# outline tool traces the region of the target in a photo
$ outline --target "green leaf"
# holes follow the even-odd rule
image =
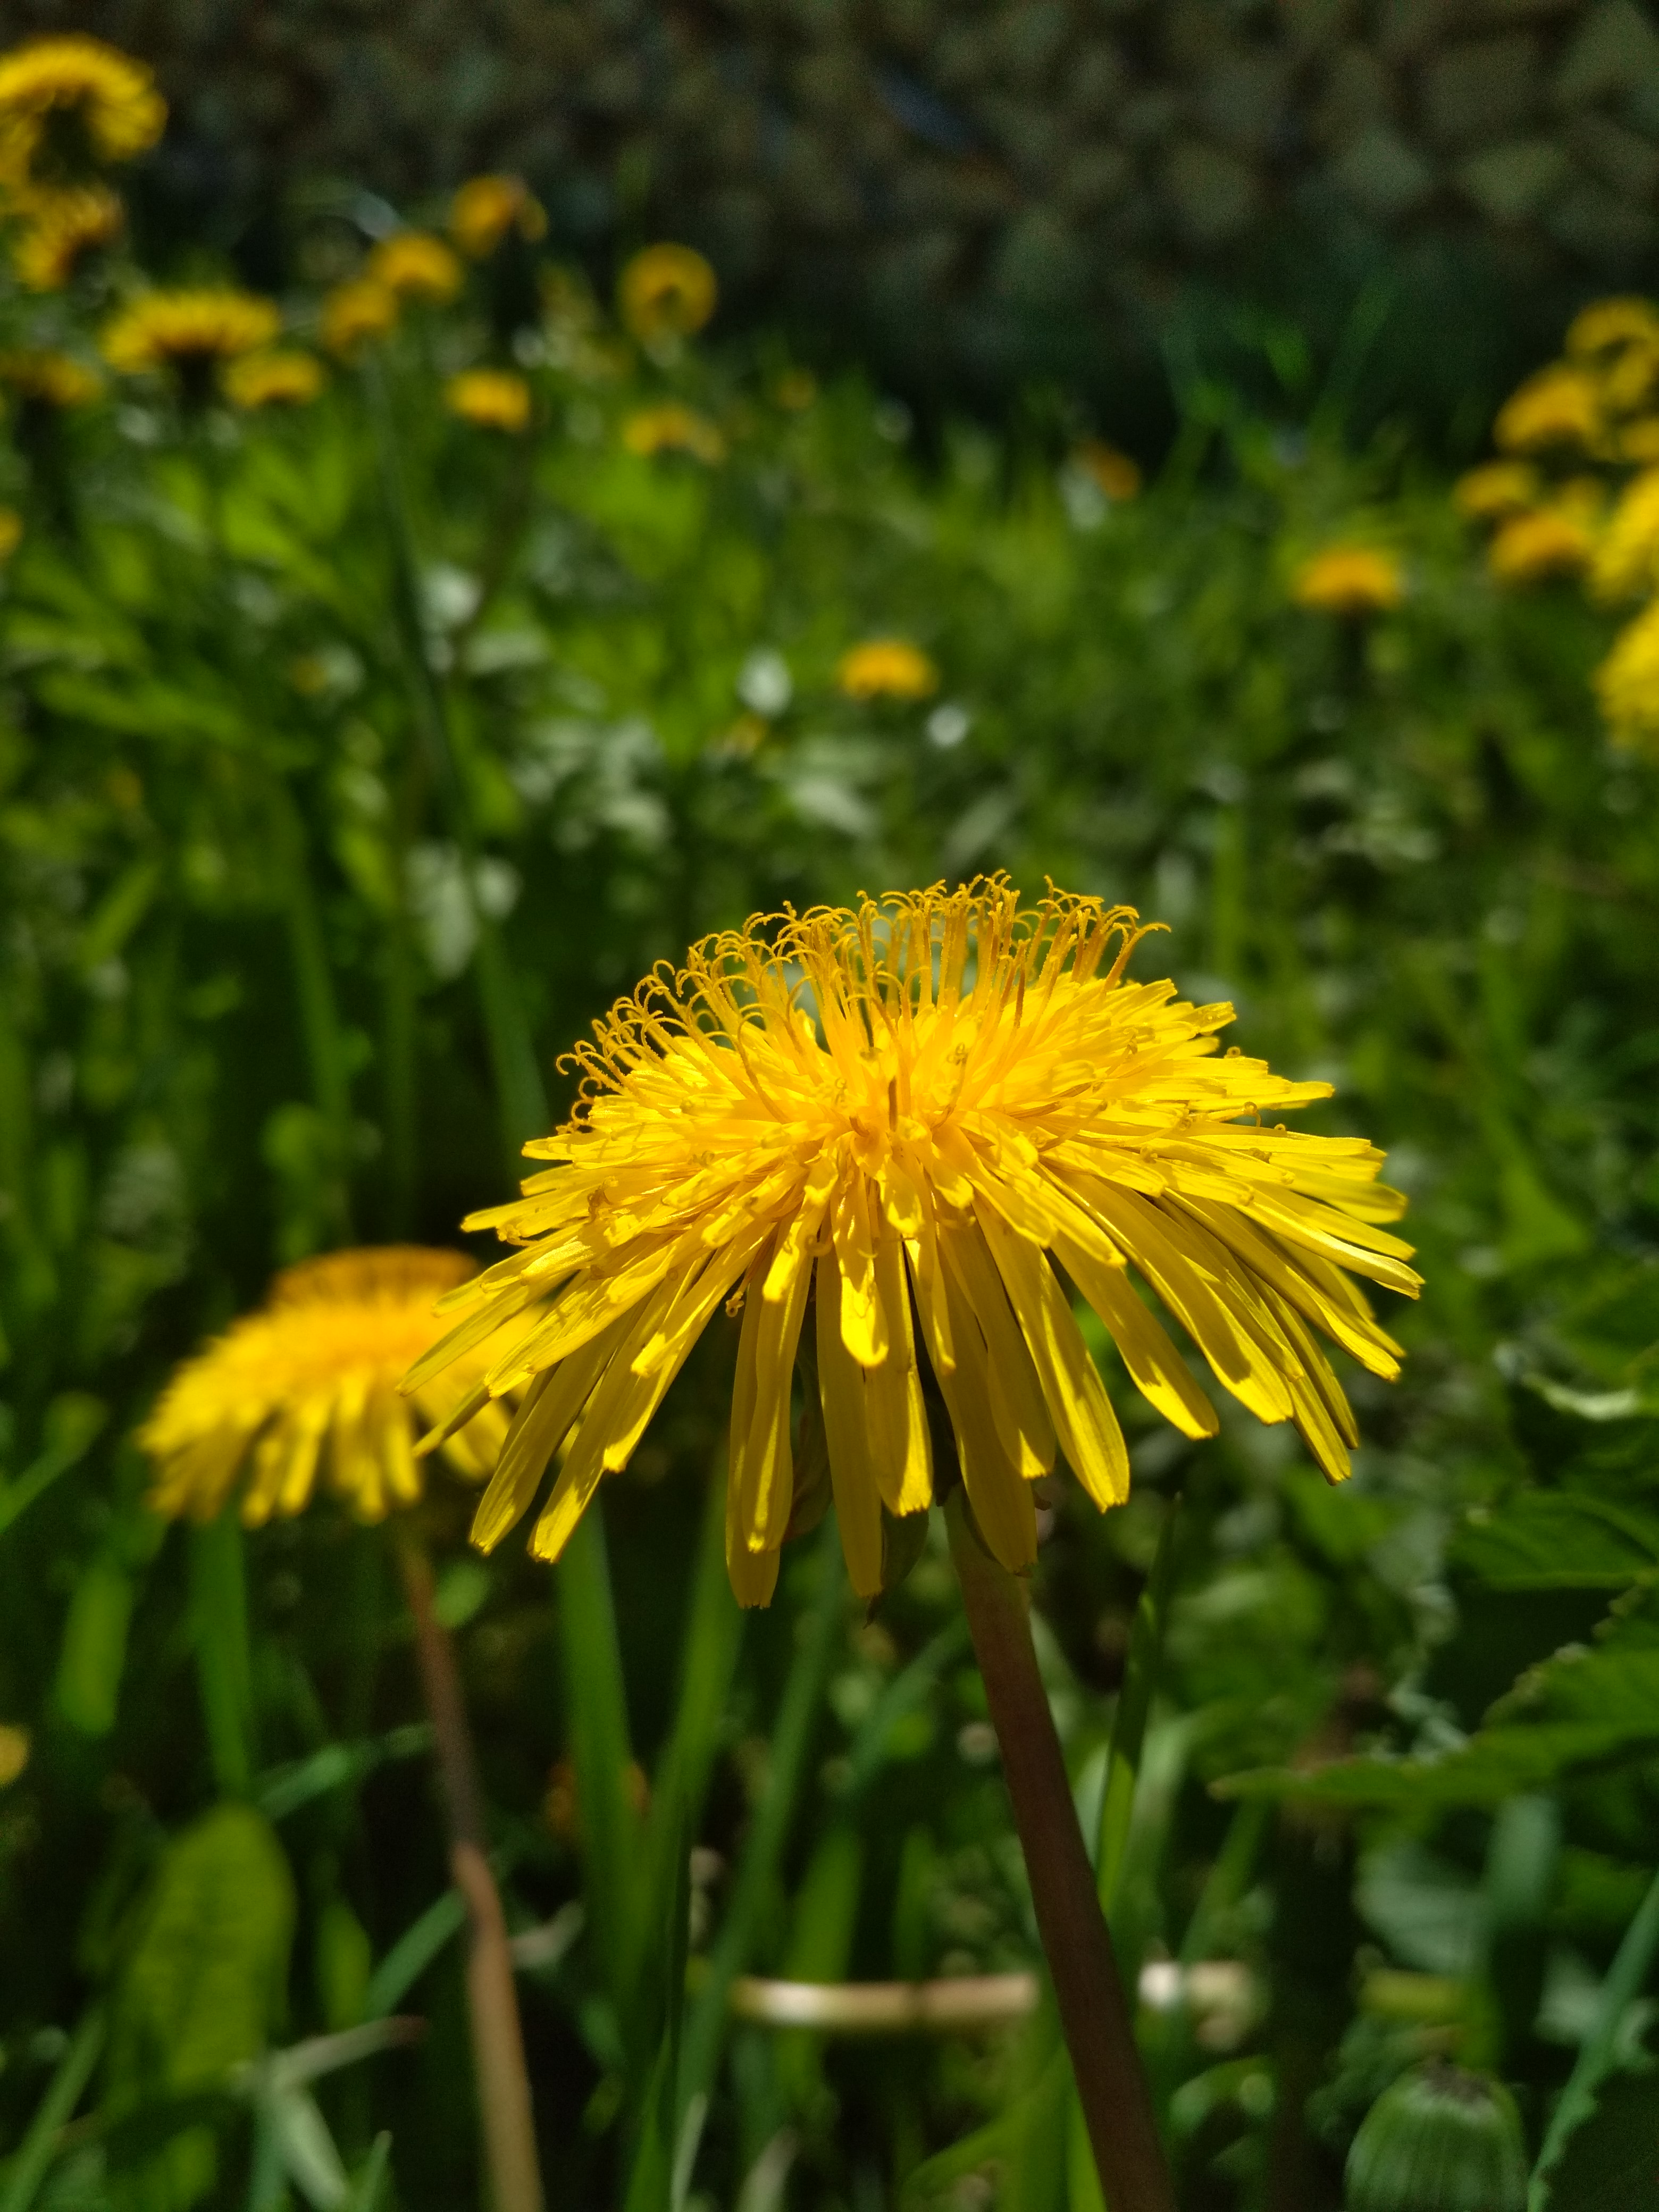
[[[1518,1492],[1496,1510],[1465,1523],[1451,1549],[1451,1561],[1495,1589],[1511,1590],[1557,1588],[1618,1589],[1659,1571],[1659,1516],[1590,1494],[1528,1489]]]
[[[1603,2085],[1595,2112],[1577,2130],[1551,2178],[1547,2197],[1548,2212],[1659,2212],[1659,2082],[1650,2072],[1624,2075]]]
[[[134,1577],[120,1559],[106,1551],[94,1557],[76,1583],[66,1620],[53,1692],[57,1711],[79,1733],[94,1740],[107,1735],[114,1726],[135,1594]]]
[[[112,2118],[136,2112],[152,2099],[184,2097],[219,2087],[232,2068],[258,2057],[283,2007],[295,1915],[294,1889],[288,1863],[269,1824],[250,1807],[224,1803],[171,1843],[158,1869],[114,1998],[106,2107]],[[178,2138],[134,2175],[135,2202],[167,2209],[192,2205],[212,2185],[216,2162],[211,2136],[198,2129]]]
[[[1659,1945],[1659,1875],[1656,1875],[1646,1897],[1625,1935],[1601,1989],[1593,2027],[1580,2050],[1569,2081],[1555,2107],[1534,2169],[1528,2212],[1542,2212],[1552,2204],[1550,2178],[1572,2136],[1589,2118],[1604,2081],[1613,2070],[1619,2032],[1626,2010],[1643,1989]]]

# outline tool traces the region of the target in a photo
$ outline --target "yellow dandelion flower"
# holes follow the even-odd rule
[[[156,143],[165,125],[167,109],[147,66],[94,37],[75,34],[32,40],[0,58],[0,179],[17,190],[81,181],[105,164],[129,160]]]
[[[326,379],[323,366],[314,356],[300,350],[281,349],[248,354],[228,364],[221,376],[224,395],[233,406],[246,412],[274,406],[299,406],[309,404],[319,395]]]
[[[320,1473],[361,1519],[373,1521],[417,1498],[422,1486],[413,1448],[417,1425],[447,1424],[489,1361],[475,1352],[407,1400],[398,1390],[399,1377],[445,1331],[435,1303],[473,1272],[469,1260],[455,1252],[398,1246],[340,1252],[289,1268],[276,1277],[266,1303],[177,1369],[137,1438],[155,1469],[150,1505],[165,1515],[215,1517],[246,1471],[240,1514],[250,1526],[304,1510]],[[492,1403],[451,1425],[443,1449],[458,1472],[478,1480],[491,1468],[507,1423],[502,1408]]]
[[[320,312],[320,338],[326,349],[345,360],[354,356],[368,341],[386,336],[398,323],[400,309],[398,296],[383,284],[368,278],[356,278],[337,286],[325,295]]]
[[[1036,1555],[1030,1481],[1064,1457],[1103,1509],[1127,1495],[1130,1467],[1117,1421],[1054,1264],[1097,1313],[1142,1394],[1188,1435],[1214,1434],[1216,1412],[1132,1281],[1132,1266],[1233,1394],[1266,1421],[1294,1421],[1329,1477],[1346,1475],[1355,1428],[1341,1388],[1314,1338],[1322,1330],[1378,1375],[1395,1376],[1399,1355],[1348,1274],[1414,1293],[1408,1249],[1380,1228],[1404,1203],[1375,1180],[1382,1156],[1363,1139],[1287,1133],[1274,1117],[1329,1094],[1215,1046],[1231,1007],[1178,1002],[1172,982],[1131,983],[1124,971],[1140,931],[1132,909],[1052,891],[1032,910],[999,878],[751,922],[692,948],[684,972],[659,969],[573,1055],[586,1079],[571,1121],[526,1154],[555,1164],[470,1224],[523,1247],[453,1296],[471,1314],[404,1378],[416,1390],[538,1297],[553,1300],[461,1407],[529,1386],[471,1532],[487,1550],[526,1511],[547,1462],[575,1430],[531,1549],[556,1558],[604,1474],[624,1468],[675,1374],[720,1307],[741,1310],[728,1470],[727,1565],[742,1602],[766,1603],[795,1505],[790,1382],[809,1302],[830,1483],[854,1588],[868,1597],[882,1583],[882,1514],[922,1510],[935,1492],[927,1391],[943,1399],[975,1516],[996,1557],[1017,1571]]]
[[[888,637],[867,641],[846,651],[836,665],[836,678],[839,689],[848,696],[862,701],[884,697],[915,702],[931,696],[939,687],[939,673],[935,663],[917,646],[903,638]]]
[[[1659,313],[1647,299],[1633,297],[1613,297],[1590,304],[1578,313],[1568,327],[1564,348],[1569,357],[1591,358],[1633,343],[1659,343]]]
[[[1614,457],[1626,462],[1645,465],[1659,462],[1659,415],[1645,415],[1623,425],[1617,431]]]
[[[188,398],[204,398],[222,364],[269,345],[280,327],[280,314],[274,302],[230,287],[154,291],[140,296],[113,317],[101,332],[100,347],[106,359],[118,373],[135,375],[168,368],[176,374]]]
[[[0,386],[21,401],[64,410],[84,405],[97,398],[104,388],[100,376],[69,355],[51,349],[22,349],[0,353]]]
[[[681,403],[671,402],[635,411],[627,417],[622,429],[622,441],[628,451],[645,458],[666,452],[683,452],[709,465],[717,465],[726,455],[726,440],[715,424],[704,416]]]
[[[44,292],[65,289],[87,255],[115,241],[125,228],[125,212],[120,198],[106,186],[94,185],[32,195],[18,208],[21,219],[11,239],[11,255],[19,279],[29,289]]]
[[[477,426],[516,434],[526,430],[532,416],[532,398],[530,386],[523,377],[509,371],[478,368],[451,377],[445,387],[445,403],[449,411]]]
[[[1492,574],[1501,584],[1517,585],[1585,572],[1595,553],[1595,533],[1581,515],[1559,505],[1510,516],[1497,529],[1488,550],[1488,565]]]
[[[1601,707],[1614,740],[1625,745],[1659,750],[1659,600],[1650,604],[1619,635],[1609,653],[1595,672],[1594,682]]]
[[[1555,363],[1524,382],[1499,410],[1494,426],[1494,441],[1505,451],[1529,451],[1559,446],[1593,447],[1601,432],[1603,420],[1602,393],[1595,378],[1583,369]]]
[[[454,252],[436,234],[412,230],[395,234],[377,244],[368,257],[364,276],[399,298],[441,304],[452,299],[462,286],[463,269]]]
[[[1638,473],[1624,489],[1602,533],[1591,570],[1592,586],[1599,597],[1613,599],[1650,591],[1659,582],[1659,466]]]
[[[448,226],[450,234],[463,252],[475,260],[489,258],[511,232],[530,243],[544,237],[547,228],[546,212],[520,178],[489,174],[470,179],[458,189],[453,199]]]
[[[1406,594],[1402,565],[1392,553],[1362,544],[1336,544],[1315,554],[1299,567],[1291,581],[1291,597],[1303,607],[1350,617],[1397,608]]]
[[[665,243],[651,246],[635,255],[624,266],[618,285],[618,309],[625,328],[641,341],[692,335],[708,323],[718,300],[718,283],[713,267],[699,252],[684,246]]]
[[[1133,459],[1103,441],[1091,438],[1082,441],[1074,450],[1073,460],[1109,500],[1120,502],[1134,499],[1142,489],[1142,471]]]
[[[1659,384],[1659,343],[1627,347],[1607,367],[1602,377],[1601,388],[1606,411],[1616,416],[1626,416],[1651,410]]]
[[[22,518],[15,510],[0,506],[0,565],[9,560],[21,542],[23,533]]]
[[[1499,461],[1480,465],[1460,476],[1453,488],[1453,501],[1457,513],[1474,521],[1496,520],[1528,507],[1536,499],[1540,487],[1536,471],[1525,462]]]
[[[19,1778],[28,1765],[32,1747],[30,1731],[26,1728],[10,1723],[0,1723],[0,1790],[7,1787]]]

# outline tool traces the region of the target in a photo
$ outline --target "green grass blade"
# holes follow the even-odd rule
[[[244,1798],[250,1795],[255,1767],[253,1708],[243,1529],[233,1507],[228,1507],[212,1522],[190,1528],[191,1626],[201,1699],[216,1786],[222,1797]]]
[[[1553,2115],[1533,2175],[1528,2197],[1528,2212],[1546,2212],[1550,2195],[1549,2177],[1575,2131],[1594,2112],[1597,2091],[1613,2065],[1617,2034],[1626,2008],[1642,1990],[1659,1944],[1659,1878],[1656,1875],[1621,1942],[1601,1990],[1595,2021]]]
[[[27,2212],[53,2160],[59,2131],[71,2118],[100,2055],[106,2033],[102,2013],[95,2009],[84,2016],[60,2062],[9,2169],[0,2199],[0,2212]]]
[[[1156,1686],[1174,1580],[1180,1503],[1176,1498],[1165,1519],[1152,1569],[1137,1605],[1124,1677],[1113,1726],[1096,1856],[1097,1888],[1103,1911],[1109,1916],[1115,1897],[1127,1844],[1149,1713]]]

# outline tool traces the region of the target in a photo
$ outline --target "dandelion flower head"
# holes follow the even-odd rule
[[[725,459],[726,442],[717,426],[706,416],[679,402],[669,402],[634,411],[625,419],[621,434],[626,450],[644,458],[667,452],[683,452],[712,467]]]
[[[0,353],[0,386],[19,401],[64,410],[89,404],[99,397],[104,386],[97,374],[68,354],[47,349],[22,349]]]
[[[1611,600],[1650,591],[1659,583],[1659,467],[1649,467],[1634,477],[1622,492],[1607,522],[1595,558],[1590,580],[1598,596]]]
[[[916,702],[932,696],[939,684],[939,669],[928,655],[914,643],[902,638],[890,637],[867,641],[846,651],[836,665],[837,687],[850,698],[865,701],[884,697]]]
[[[1494,520],[1529,507],[1538,497],[1540,487],[1536,471],[1528,462],[1500,461],[1481,465],[1459,477],[1453,489],[1453,501],[1457,512],[1470,520]]]
[[[463,281],[463,267],[452,249],[440,238],[430,233],[410,230],[393,234],[375,245],[366,264],[365,276],[397,296],[440,305],[455,296]]]
[[[1344,616],[1357,616],[1393,610],[1402,602],[1406,587],[1401,562],[1391,553],[1361,544],[1338,544],[1325,549],[1303,563],[1292,580],[1292,595],[1298,605],[1316,611]]]
[[[1659,416],[1647,414],[1621,425],[1617,435],[1617,457],[1623,461],[1644,465],[1659,463]]]
[[[280,349],[247,354],[228,363],[220,380],[226,398],[232,405],[243,411],[255,411],[270,407],[307,405],[319,395],[326,379],[324,367],[313,355],[297,349]]]
[[[468,179],[456,191],[450,209],[449,230],[457,245],[470,258],[488,259],[512,232],[531,244],[544,236],[548,226],[545,210],[520,178],[487,173]]]
[[[434,1302],[471,1273],[471,1262],[458,1253],[405,1246],[344,1251],[296,1265],[276,1277],[264,1307],[244,1317],[177,1370],[138,1437],[155,1468],[152,1508],[168,1516],[216,1516],[244,1474],[241,1516],[250,1526],[304,1510],[319,1476],[366,1522],[417,1498],[422,1483],[413,1449],[417,1426],[446,1420],[482,1365],[476,1352],[407,1400],[397,1388],[402,1373],[444,1330]],[[476,1480],[489,1471],[507,1425],[501,1407],[488,1404],[445,1438],[444,1452],[459,1472]]]
[[[509,371],[480,368],[461,373],[450,379],[445,387],[445,404],[450,412],[477,426],[517,434],[526,429],[531,420],[532,396],[529,384],[523,377]]]
[[[1606,659],[1595,672],[1594,682],[1601,711],[1616,744],[1659,754],[1659,602],[1650,603],[1620,633]]]
[[[1501,449],[1511,452],[1528,452],[1561,446],[1583,447],[1595,446],[1603,428],[1603,396],[1595,376],[1582,367],[1556,364],[1545,368],[1522,384],[1500,410],[1494,423],[1493,439]]]
[[[702,329],[713,316],[718,296],[718,282],[710,263],[693,249],[670,242],[651,246],[634,256],[624,267],[618,285],[618,308],[624,326],[641,341],[689,336]]]
[[[1565,506],[1554,506],[1514,515],[1505,520],[1493,535],[1488,551],[1488,565],[1494,578],[1504,585],[1521,585],[1557,577],[1580,574],[1589,568],[1595,554],[1596,540],[1594,530],[1582,514]]]
[[[65,289],[87,255],[113,243],[125,227],[125,211],[118,195],[102,185],[89,185],[31,195],[22,208],[23,218],[11,240],[12,261],[25,288],[40,293]]]
[[[187,380],[206,377],[223,362],[268,345],[277,333],[281,319],[274,302],[231,287],[152,291],[137,298],[112,318],[102,332],[100,343],[105,359],[119,372],[134,375],[171,367]]]
[[[33,1740],[27,1729],[15,1724],[0,1723],[0,1790],[8,1787],[20,1777],[28,1765]]]
[[[155,144],[165,125],[167,109],[149,67],[94,37],[73,34],[35,39],[0,57],[0,179],[16,191],[82,182],[103,165],[129,160]]]
[[[1650,301],[1636,296],[1620,296],[1594,302],[1579,312],[1568,328],[1564,347],[1568,356],[1577,359],[1593,359],[1632,344],[1659,344],[1659,312]]]
[[[624,1468],[676,1373],[718,1310],[740,1310],[726,1495],[728,1572],[742,1602],[767,1602],[797,1499],[791,1376],[821,1408],[830,1484],[853,1586],[867,1597],[882,1585],[883,1516],[923,1510],[935,1493],[927,1376],[937,1388],[975,1517],[997,1557],[1018,1571],[1036,1555],[1031,1481],[1064,1457],[1103,1509],[1128,1493],[1125,1442],[1075,1314],[1066,1279],[1095,1311],[1145,1397],[1188,1436],[1214,1433],[1215,1409],[1134,1284],[1139,1274],[1230,1390],[1266,1421],[1294,1421],[1328,1476],[1345,1475],[1355,1427],[1316,1330],[1386,1377],[1399,1358],[1350,1275],[1415,1292],[1408,1249],[1384,1231],[1404,1201],[1375,1181],[1382,1156],[1364,1139],[1287,1133],[1276,1115],[1329,1095],[1216,1046],[1232,1009],[1180,1002],[1170,981],[1131,982],[1124,971],[1140,931],[1133,910],[1053,891],[1030,909],[999,878],[751,922],[695,946],[683,971],[659,969],[574,1054],[586,1080],[570,1121],[526,1152],[549,1164],[514,1201],[471,1218],[520,1248],[447,1298],[465,1317],[404,1379],[418,1390],[537,1299],[551,1300],[456,1412],[526,1389],[472,1532],[487,1550],[527,1510],[547,1463],[573,1434],[531,1549],[556,1558],[604,1474]]]
[[[383,284],[369,277],[359,277],[340,283],[327,293],[321,304],[320,337],[326,349],[338,357],[349,359],[368,341],[386,335],[398,325],[400,309],[398,295]]]

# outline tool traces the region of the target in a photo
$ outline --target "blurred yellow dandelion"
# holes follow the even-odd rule
[[[1659,600],[1650,604],[1621,632],[1594,677],[1597,696],[1612,735],[1620,744],[1659,750]]]
[[[1659,581],[1659,468],[1649,468],[1633,477],[1622,492],[1597,546],[1591,572],[1592,586],[1598,596],[1612,599],[1651,591]]]
[[[334,288],[325,295],[320,310],[319,334],[324,346],[337,356],[349,359],[369,340],[383,337],[397,325],[400,310],[397,295],[382,284],[369,278],[354,278]]]
[[[1499,410],[1494,426],[1494,441],[1505,451],[1531,451],[1561,446],[1592,447],[1603,428],[1602,392],[1595,377],[1583,368],[1554,363],[1524,382]]]
[[[1621,425],[1617,433],[1616,458],[1629,463],[1645,465],[1659,463],[1659,416],[1647,415]]]
[[[512,232],[529,243],[540,240],[548,229],[545,211],[520,178],[488,173],[468,179],[457,190],[451,205],[449,232],[462,252],[475,259],[488,258]]]
[[[847,696],[860,701],[885,697],[915,702],[931,696],[939,688],[939,672],[933,659],[915,643],[897,636],[869,640],[848,650],[838,662],[836,673],[836,686]]]
[[[413,1247],[387,1247],[340,1252],[289,1268],[276,1277],[264,1307],[244,1317],[176,1370],[137,1438],[154,1466],[153,1510],[169,1516],[216,1516],[246,1471],[240,1515],[250,1526],[304,1510],[319,1474],[362,1520],[373,1521],[418,1497],[422,1483],[413,1449],[416,1425],[445,1422],[489,1362],[481,1348],[407,1400],[397,1386],[404,1372],[445,1330],[434,1303],[472,1272],[464,1255]],[[454,1427],[443,1449],[458,1472],[477,1480],[490,1469],[507,1423],[503,1409],[491,1403]]]
[[[643,342],[670,336],[690,336],[704,326],[714,313],[718,295],[717,278],[710,264],[694,249],[665,242],[650,246],[634,256],[624,266],[618,286],[618,310],[626,329]]]
[[[23,520],[15,509],[0,506],[0,564],[8,561],[15,550],[23,535]]]
[[[252,412],[270,407],[301,406],[316,399],[326,381],[323,365],[314,356],[300,350],[283,349],[249,354],[230,362],[222,372],[222,385],[226,398],[237,409]]]
[[[19,1778],[28,1765],[32,1748],[31,1735],[27,1729],[15,1724],[0,1723],[0,1789],[6,1788]]]
[[[1139,495],[1143,483],[1141,469],[1133,459],[1103,441],[1091,438],[1082,441],[1074,450],[1073,460],[1109,500],[1120,502],[1132,500]]]
[[[517,434],[527,429],[532,416],[532,394],[526,379],[513,372],[480,368],[451,377],[444,389],[445,404],[450,412],[479,427]]]
[[[397,233],[378,243],[369,255],[364,273],[368,280],[378,284],[398,298],[441,304],[454,297],[463,281],[463,267],[452,248],[435,234],[412,230]]]
[[[72,187],[32,196],[21,209],[22,218],[11,240],[11,255],[18,276],[27,289],[43,292],[65,289],[87,255],[113,242],[121,234],[126,219],[124,206],[117,193],[100,185]]]
[[[1595,550],[1595,532],[1581,514],[1557,505],[1507,517],[1495,532],[1488,550],[1488,565],[1495,579],[1507,585],[1524,584],[1559,576],[1582,574],[1589,568]]]
[[[0,387],[20,400],[64,410],[85,405],[97,398],[105,387],[98,374],[70,355],[47,349],[21,349],[0,353]]]
[[[167,110],[149,67],[94,37],[73,34],[34,39],[0,57],[0,181],[17,191],[81,182],[104,164],[129,160],[156,143],[165,125]]]
[[[1659,313],[1651,302],[1638,296],[1608,298],[1591,304],[1578,313],[1569,326],[1565,341],[1565,354],[1575,358],[1593,357],[1631,343],[1659,343]]]
[[[975,1515],[996,1557],[1017,1571],[1036,1555],[1031,1480],[1064,1457],[1101,1507],[1127,1495],[1129,1460],[1056,1263],[1095,1311],[1148,1401],[1188,1435],[1213,1434],[1216,1412],[1133,1283],[1133,1267],[1230,1390],[1265,1421],[1294,1421],[1328,1476],[1344,1476],[1355,1431],[1346,1398],[1313,1333],[1322,1330],[1376,1374],[1395,1376],[1399,1353],[1349,1276],[1415,1293],[1408,1249],[1382,1230],[1404,1201],[1375,1181],[1382,1156],[1363,1139],[1287,1133],[1274,1116],[1329,1095],[1216,1046],[1231,1007],[1181,1003],[1171,982],[1131,983],[1124,969],[1141,932],[1133,910],[1053,891],[1031,909],[1000,878],[751,921],[692,948],[684,972],[660,968],[573,1055],[586,1079],[572,1120],[526,1152],[553,1164],[526,1182],[521,1198],[471,1218],[521,1248],[445,1301],[466,1316],[404,1379],[418,1390],[538,1297],[553,1301],[456,1411],[528,1386],[472,1531],[487,1550],[527,1510],[546,1464],[574,1430],[531,1549],[556,1558],[605,1474],[624,1468],[678,1369],[720,1305],[741,1312],[728,1466],[727,1564],[743,1603],[767,1602],[795,1503],[791,1385],[808,1305],[833,1497],[854,1588],[868,1597],[882,1583],[882,1514],[921,1510],[935,1492],[926,1376],[942,1398]]]
[[[683,452],[709,465],[716,465],[726,457],[726,443],[718,427],[706,416],[679,402],[670,402],[634,411],[623,422],[621,438],[627,451],[644,458],[667,452]]]
[[[1337,544],[1327,548],[1304,562],[1292,578],[1291,596],[1299,605],[1320,611],[1351,617],[1389,611],[1403,602],[1406,581],[1401,562],[1391,553],[1364,544]]]
[[[1537,472],[1529,464],[1517,461],[1501,461],[1485,464],[1464,473],[1457,479],[1453,490],[1453,502],[1459,514],[1474,520],[1493,520],[1523,510],[1536,500],[1540,488]]]
[[[107,322],[100,338],[104,358],[120,374],[137,374],[167,368],[175,371],[188,388],[199,386],[225,362],[270,344],[281,325],[275,302],[246,292],[226,287],[153,291],[137,297]]]

